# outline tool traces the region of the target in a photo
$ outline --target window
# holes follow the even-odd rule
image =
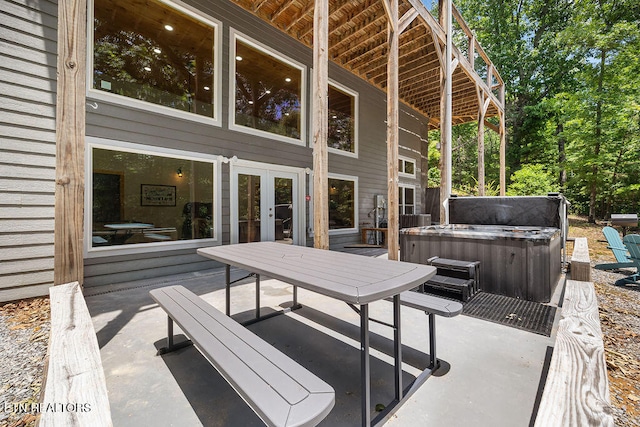
[[[218,24],[198,17],[184,8],[172,7],[163,1],[153,0],[94,0],[93,17],[93,65],[91,87],[98,98],[107,92],[131,99],[160,106],[175,114],[218,119],[215,100],[218,96],[218,71],[216,52]]]
[[[352,231],[357,229],[357,178],[343,176],[333,175],[328,178],[329,198],[329,230],[347,230]]]
[[[409,177],[415,178],[416,174],[416,163],[414,159],[407,158],[405,157],[399,156],[399,162],[398,167],[399,175]]]
[[[328,148],[332,151],[343,154],[348,153],[357,154],[357,94],[335,84],[329,84],[328,91],[329,115],[328,122]]]
[[[411,186],[399,185],[399,214],[415,214],[415,187]]]
[[[232,99],[230,115],[233,129],[265,136],[303,145],[304,125],[304,106],[303,88],[305,87],[303,67],[270,52],[258,44],[232,32],[231,73],[231,81]]]
[[[90,145],[91,178],[90,209],[87,219],[90,224],[92,248],[98,247],[142,244],[149,245],[175,241],[210,239],[216,237],[214,214],[217,207],[214,201],[214,176],[215,162],[197,160],[166,155],[95,146]]]

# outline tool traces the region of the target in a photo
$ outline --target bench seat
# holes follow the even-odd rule
[[[335,392],[332,387],[259,337],[182,286],[171,286],[150,291],[150,295],[169,315],[169,352],[173,344],[172,320],[176,322],[197,348],[264,422],[269,426],[316,426],[333,408],[335,401]]]

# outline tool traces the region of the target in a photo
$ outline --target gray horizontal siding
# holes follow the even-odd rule
[[[229,130],[229,29],[233,28],[240,33],[257,40],[278,52],[307,66],[307,103],[310,103],[310,83],[313,51],[230,2],[221,0],[186,0],[189,5],[222,22],[222,53],[221,127],[173,118],[165,115],[92,98],[90,93],[87,102],[96,103],[98,108],[87,108],[87,136],[214,155],[235,156],[241,159],[303,168],[312,166],[312,152],[310,140],[305,147],[266,138]],[[373,208],[374,194],[387,194],[386,133],[386,94],[336,65],[330,65],[331,79],[359,93],[359,158],[329,153],[329,172],[357,176],[359,183],[359,224],[373,222],[366,214]],[[195,250],[145,253],[133,257],[109,256],[85,259],[85,286],[97,286],[212,267],[195,255]],[[416,166],[420,165],[419,158],[411,154],[412,150],[420,151],[420,130],[426,127],[426,120],[403,106],[400,120],[401,126],[409,131],[400,133],[400,145],[407,148],[400,154],[416,159]],[[222,165],[222,241],[228,244],[230,233],[229,215],[230,209],[229,178],[229,165]],[[330,236],[330,247],[339,247],[360,241],[360,232]],[[307,108],[307,132],[310,136],[309,125],[311,108]]]
[[[12,1],[0,0],[0,100],[0,166],[3,171],[0,184],[0,302],[46,294],[53,281],[54,251],[53,247],[55,172],[55,135],[57,4],[46,0],[37,1],[21,0]]]

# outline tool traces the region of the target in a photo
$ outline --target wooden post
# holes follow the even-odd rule
[[[485,196],[485,178],[484,149],[484,136],[485,130],[484,123],[485,119],[484,98],[483,92],[480,88],[478,91],[478,103],[479,101],[478,110],[478,160],[477,158],[478,166],[478,196]]]
[[[398,64],[399,58],[398,4],[398,0],[385,0],[388,4],[388,37],[389,51],[387,67],[387,150],[388,198],[387,203],[388,211],[387,215],[388,225],[388,260],[398,260],[399,252],[399,242],[398,165],[399,125],[399,106],[398,102],[399,80]]]
[[[505,111],[499,113],[499,126],[500,134],[499,132],[500,140],[499,156],[500,170],[500,195],[503,196],[506,194],[506,139],[505,116]]]
[[[328,21],[329,9],[328,0],[316,0],[314,12],[313,59],[313,76],[312,87],[313,99],[312,103],[313,155],[314,210],[313,214],[314,234],[314,248],[329,249],[328,192],[328,155],[327,151],[328,135]]]
[[[86,0],[60,0],[58,4],[58,37],[56,131],[56,171],[54,245],[54,284],[58,285],[74,281],[83,282],[83,231],[84,209],[84,166],[85,122],[86,40],[87,4]]]
[[[452,9],[451,0],[439,0],[439,16],[440,24],[444,30],[446,39],[444,60],[442,64],[441,77],[442,86],[441,91],[441,177],[440,199],[441,205],[440,221],[445,224],[449,224],[448,209],[445,209],[445,202],[451,194],[452,184],[452,155],[451,138],[452,116],[452,96],[451,65],[453,49],[452,46]]]

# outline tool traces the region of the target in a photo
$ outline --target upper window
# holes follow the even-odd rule
[[[334,84],[329,84],[328,91],[329,114],[328,121],[328,147],[334,151],[340,153],[348,153],[357,154],[357,94],[347,90]]]
[[[214,213],[218,208],[214,202],[215,161],[203,161],[146,152],[126,151],[119,148],[91,146],[91,173],[90,212],[91,247],[114,246],[140,244],[157,244],[165,242],[216,238]]]
[[[329,230],[347,230],[351,231],[357,229],[357,178],[344,176],[333,175],[328,178],[329,196]]]
[[[299,144],[303,144],[304,126],[303,92],[304,84],[304,67],[271,52],[257,43],[232,32],[231,73],[232,100],[230,115],[234,129],[266,136]]]
[[[405,157],[399,156],[399,160],[398,169],[399,175],[409,177],[415,178],[416,174],[416,163],[414,159],[407,158]]]
[[[216,58],[217,24],[196,17],[185,9],[174,7],[157,0],[95,0],[93,14],[93,65],[92,88],[101,92],[106,92],[217,120],[216,101],[218,87]]]

